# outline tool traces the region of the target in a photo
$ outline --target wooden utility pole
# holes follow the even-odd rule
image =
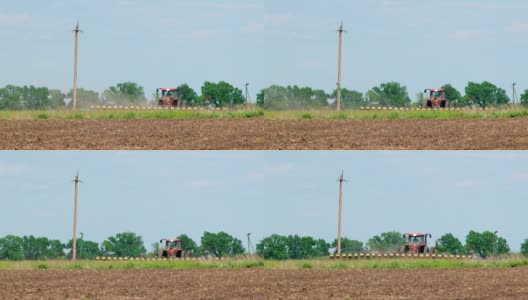
[[[338,222],[338,230],[337,249],[337,255],[341,255],[341,234],[342,214],[342,186],[345,181],[343,175],[343,171],[338,181],[340,185],[339,188],[339,203]]]
[[[246,83],[245,85],[246,101],[246,105],[248,105],[250,103],[249,92],[248,88],[249,84],[250,83]]]
[[[253,246],[252,245],[250,238],[251,233],[249,233],[247,234],[248,244],[248,255],[251,255]]]
[[[339,35],[339,39],[338,60],[338,73],[337,92],[337,96],[336,100],[337,106],[337,111],[341,111],[341,75],[342,55],[342,35],[344,31],[343,28],[343,24],[342,22],[338,30]]]
[[[513,93],[512,91],[513,96],[512,94],[512,100],[513,104],[516,104],[517,101],[518,103],[517,98],[516,87],[516,83],[513,83],[512,87]]]
[[[75,185],[74,204],[74,221],[73,230],[72,251],[72,260],[76,260],[76,243],[77,237],[76,239],[77,233],[77,218],[78,198],[78,183],[80,182],[78,174],[78,172],[74,180]]]
[[[74,79],[73,88],[72,105],[72,109],[76,111],[77,105],[77,78],[78,58],[78,36],[79,32],[81,32],[79,28],[79,23],[78,23],[73,31],[75,34],[75,42],[74,63]]]

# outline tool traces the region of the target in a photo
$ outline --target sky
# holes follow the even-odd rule
[[[487,80],[506,90],[511,97],[511,85],[516,82],[519,94],[528,88],[525,72],[528,64],[524,54],[528,46],[528,2],[523,0],[446,0],[442,1],[406,0],[287,0],[228,0],[224,1],[202,0],[34,0],[12,1],[2,0],[0,4],[0,38],[3,42],[0,48],[0,87],[9,84],[46,86],[67,91],[73,84],[73,27],[78,20],[84,32],[80,36],[79,65],[79,86],[101,92],[118,82],[133,81],[143,86],[149,98],[157,87],[187,84],[199,91],[204,81],[226,81],[242,89],[248,82],[252,101],[258,91],[272,84],[309,86],[331,92],[337,85],[337,28],[342,20],[347,31],[343,41],[343,87],[364,92],[384,82],[397,81],[407,86],[411,98],[424,89],[451,83],[462,92],[469,81],[480,82]]]
[[[512,250],[518,251],[523,240],[527,238],[526,225],[528,170],[528,152],[504,151],[489,152],[471,151],[425,151],[421,152],[405,151],[240,151],[92,151],[1,151],[0,156],[0,202],[2,206],[0,221],[0,237],[8,234],[44,236],[65,241],[72,237],[74,181],[75,172],[80,171],[78,227],[85,239],[99,242],[120,232],[131,231],[142,236],[147,247],[159,240],[185,233],[198,242],[204,231],[215,232],[224,231],[246,242],[246,233],[251,233],[253,244],[274,233],[307,235],[331,241],[337,237],[338,178],[342,170],[347,181],[343,188],[343,236],[363,241],[387,231],[432,233],[433,241],[449,231],[463,241],[470,230],[493,231],[507,239]]]

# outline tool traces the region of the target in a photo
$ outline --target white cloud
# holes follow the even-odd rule
[[[511,177],[512,180],[524,182],[528,182],[528,171],[524,172],[514,172]]]
[[[479,32],[474,30],[458,30],[454,33],[454,37],[461,40],[467,40],[481,37],[483,35]]]
[[[16,26],[21,25],[27,23],[30,19],[30,18],[29,14],[25,13],[21,14],[11,15],[0,14],[0,26]]]
[[[455,183],[455,186],[461,188],[471,188],[476,187],[481,185],[481,182],[477,180],[469,179],[465,179],[467,180],[462,180]]]
[[[134,0],[120,0],[118,3],[118,5],[124,6],[135,5],[137,2]]]
[[[266,14],[264,17],[265,23],[270,25],[273,26],[280,26],[285,25],[291,22],[293,18],[293,14],[287,13],[289,14]]]
[[[511,33],[528,33],[528,22],[515,22],[505,28],[505,31]]]
[[[212,5],[218,8],[232,10],[240,10],[253,9],[260,8],[258,7],[260,6],[255,3],[216,3]]]
[[[263,23],[255,22],[253,21],[249,23],[245,26],[241,28],[242,32],[249,33],[255,33],[264,32],[265,26],[265,24]]]
[[[24,165],[18,164],[0,164],[0,176],[18,176],[24,174],[27,169],[28,168]]]
[[[191,187],[194,189],[206,189],[215,188],[219,186],[219,183],[215,181],[211,180],[193,180],[195,181],[191,181]]]
[[[265,165],[265,169],[264,170],[266,175],[284,175],[289,173],[293,170],[295,169],[295,165],[293,163],[289,162],[288,163],[278,164],[269,164]]]

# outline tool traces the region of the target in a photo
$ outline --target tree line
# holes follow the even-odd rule
[[[274,110],[303,109],[322,109],[335,108],[335,102],[337,90],[328,93],[323,90],[308,87],[272,85],[258,92],[256,103],[260,108]],[[59,90],[45,87],[7,85],[0,89],[0,110],[21,110],[25,109],[34,110],[55,109],[72,107],[70,102],[65,101],[72,98],[73,90],[64,93]],[[411,100],[406,87],[398,82],[387,82],[374,87],[365,93],[345,88],[342,89],[342,108],[347,109],[355,109],[365,106],[382,106],[405,107],[417,106],[423,99],[424,93],[417,93],[415,101]],[[154,102],[149,102],[141,85],[133,82],[123,82],[110,87],[100,94],[92,90],[81,88],[77,89],[78,108],[87,108],[99,105],[156,105],[159,95],[155,92],[150,99]],[[224,81],[215,83],[206,81],[202,86],[200,95],[187,84],[178,85],[179,97],[189,106],[200,106],[231,107],[244,104],[246,100],[243,94],[242,90]],[[487,107],[507,104],[511,101],[505,90],[489,82],[485,81],[481,83],[469,82],[464,91],[464,95],[450,84],[442,86],[446,91],[448,100],[453,104],[460,107],[469,106]],[[521,104],[528,106],[528,89],[520,95]]]
[[[336,108],[337,89],[330,93],[308,87],[273,85],[263,90],[257,95],[257,105],[265,109],[279,110],[298,109],[313,109]],[[407,87],[397,82],[387,82],[374,87],[365,93],[345,88],[341,89],[341,104],[344,109],[355,109],[366,106],[417,107],[424,99],[424,93],[421,92],[417,93],[415,101],[412,100],[407,91]],[[481,83],[469,82],[465,89],[464,95],[450,84],[446,84],[442,86],[446,91],[446,95],[451,104],[458,107],[473,106],[481,107],[496,106],[507,104],[511,102],[505,90],[489,82],[485,81]],[[528,89],[521,96],[521,104],[528,106]]]
[[[264,238],[256,245],[256,253],[265,259],[283,260],[288,259],[307,259],[327,256],[332,250],[337,248],[337,238],[331,244],[324,240],[308,236],[274,234]],[[71,257],[72,251],[72,239],[65,243],[43,237],[6,235],[0,239],[0,260],[35,260],[58,259]],[[82,236],[77,241],[77,259],[94,259],[98,256],[133,257],[153,257],[159,252],[160,243],[153,243],[149,252],[145,246],[142,237],[132,232],[125,232],[109,237],[101,243],[85,240]],[[436,246],[437,253],[461,255],[473,255],[483,258],[491,257],[509,253],[510,249],[506,240],[495,233],[488,231],[480,232],[470,231],[466,237],[464,244],[451,233],[444,234],[429,247]],[[222,231],[217,233],[203,232],[199,245],[186,234],[179,234],[184,251],[196,256],[230,257],[244,254],[246,251],[241,240]],[[381,253],[396,252],[404,246],[405,240],[400,232],[392,231],[373,236],[365,243],[345,237],[341,241],[341,253],[358,253],[362,252]],[[521,245],[521,253],[528,257],[528,238]]]
[[[67,100],[73,98],[73,90],[64,93],[59,90],[44,87],[7,85],[0,89],[0,110],[41,110],[67,108],[71,108],[72,102]],[[142,86],[133,82],[123,82],[110,87],[100,94],[96,91],[82,88],[77,88],[77,107],[81,109],[85,109],[91,106],[104,105],[135,105],[139,106],[148,104],[157,105],[158,93],[152,94],[152,102],[149,103]],[[179,97],[189,106],[208,106],[223,107],[240,105],[246,102],[241,90],[224,81],[216,83],[207,81],[202,85],[200,97],[188,84],[183,84],[177,87],[179,91]]]

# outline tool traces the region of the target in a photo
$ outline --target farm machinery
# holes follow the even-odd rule
[[[431,234],[415,233],[408,233],[401,236],[405,241],[404,245],[397,250],[397,252],[381,253],[374,252],[360,253],[347,253],[339,255],[335,254],[330,255],[330,259],[382,259],[386,258],[393,259],[403,258],[412,259],[416,259],[420,258],[427,259],[468,259],[472,256],[464,255],[436,254],[436,246],[428,247],[428,241],[432,236]]]
[[[426,96],[424,101],[427,108],[447,108],[449,107],[449,103],[447,98],[446,95],[445,89],[441,88],[433,88],[431,89],[427,89],[423,91]],[[423,105],[423,103],[420,104]]]
[[[158,102],[158,106],[163,107],[182,107],[183,103],[183,102],[179,97],[177,88],[159,88],[155,91],[159,96]]]
[[[163,245],[160,248],[157,257],[168,258],[180,258],[185,257],[186,254],[182,245],[181,239],[176,238],[173,238],[169,239],[161,239],[159,243]]]
[[[435,253],[435,247],[428,247],[427,241],[428,237],[431,238],[431,234],[415,233],[408,233],[401,236],[405,239],[405,243],[404,247],[399,249],[398,253],[408,253],[427,254],[431,254]]]

